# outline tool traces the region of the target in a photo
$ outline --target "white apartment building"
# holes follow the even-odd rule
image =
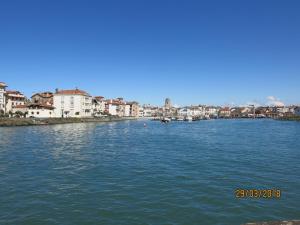
[[[0,112],[1,110],[0,114],[1,112],[5,113],[6,109],[5,111],[5,100],[6,102],[5,98],[6,90],[7,85],[3,82],[0,82]]]
[[[139,115],[137,116],[141,117],[144,117],[144,108],[143,107],[139,107]]]
[[[73,89],[75,90],[57,90],[53,97],[53,105],[54,109],[55,117],[91,117],[92,115],[92,98],[87,92],[77,89]]]
[[[143,117],[154,117],[160,114],[160,109],[157,107],[149,105],[143,105]]]
[[[108,112],[109,114],[114,116],[118,115],[117,108],[118,110],[118,105],[111,103],[110,102],[107,106],[108,108]]]
[[[115,99],[111,99],[105,100],[105,113],[106,113],[113,116],[118,116],[122,117],[127,113],[124,111],[128,110],[128,107],[126,107],[126,103],[123,100],[123,98],[119,98]]]
[[[33,103],[33,104],[28,105],[27,117],[42,118],[50,118],[55,117],[54,111],[54,107],[53,107],[49,105],[37,104]]]
[[[216,117],[218,116],[219,108],[212,106],[207,106],[205,109],[205,116],[212,116]]]
[[[25,105],[25,103],[26,99],[24,95],[18,91],[9,91],[7,90],[5,95],[6,107],[6,113],[12,112],[12,109],[17,106],[21,105]]]
[[[180,116],[187,117],[191,116],[192,117],[203,117],[205,115],[205,111],[203,107],[201,106],[192,106],[188,107],[180,108],[178,111],[178,115]]]
[[[124,116],[126,117],[130,117],[131,115],[130,114],[131,110],[131,106],[127,104],[126,103],[124,110]]]

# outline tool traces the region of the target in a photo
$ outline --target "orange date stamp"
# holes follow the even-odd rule
[[[239,199],[244,199],[248,198],[253,199],[280,199],[281,197],[282,191],[278,189],[236,189],[235,192],[235,197]]]

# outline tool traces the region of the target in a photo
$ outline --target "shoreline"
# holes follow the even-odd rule
[[[63,124],[78,123],[89,123],[114,122],[132,120],[136,120],[139,118],[133,117],[102,117],[100,118],[0,118],[0,127],[8,127],[25,126],[29,126],[50,125]]]
[[[300,122],[300,116],[285,116],[287,117],[282,117],[278,118],[278,120],[285,121],[296,121]]]
[[[113,117],[103,117],[95,118],[91,117],[85,118],[8,118],[6,117],[0,118],[0,127],[7,127],[28,126],[50,125],[62,124],[79,123],[92,123],[113,122],[143,119],[152,120],[154,119],[152,118],[148,118],[126,117],[117,117],[111,116]],[[296,121],[300,122],[300,117],[296,116],[292,117],[270,118],[264,118],[267,119],[271,119],[279,121]],[[253,119],[251,118],[216,118],[219,119],[223,120],[242,119]],[[264,119],[262,118],[255,118],[258,119]]]

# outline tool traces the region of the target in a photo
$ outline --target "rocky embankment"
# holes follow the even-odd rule
[[[130,120],[134,120],[137,118],[129,117],[123,117],[125,118],[117,117],[102,117],[100,118],[46,118],[42,119],[34,118],[0,118],[0,126],[22,126],[43,125],[63,124],[72,123],[78,123],[97,122],[108,122],[119,121]]]
[[[300,225],[300,220],[293,220],[289,221],[279,221],[267,222],[251,223],[243,224],[246,225]]]
[[[293,121],[300,121],[300,116],[295,116],[297,115],[293,116],[286,116],[278,118],[278,120]]]

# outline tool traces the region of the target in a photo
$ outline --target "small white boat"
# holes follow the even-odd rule
[[[191,116],[187,116],[186,119],[186,121],[190,121],[189,122],[193,121],[193,118]]]

